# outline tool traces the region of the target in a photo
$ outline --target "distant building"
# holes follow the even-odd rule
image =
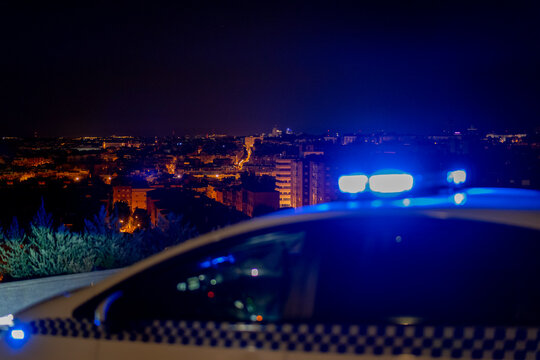
[[[251,217],[279,209],[279,193],[276,191],[269,191],[261,189],[246,189],[237,185],[236,187],[228,188],[220,190],[214,189],[213,192],[215,195],[215,200],[228,206]]]
[[[489,139],[493,139],[497,140],[502,143],[507,142],[517,143],[518,142],[523,141],[523,139],[527,137],[527,134],[498,134],[490,133],[485,136]]]
[[[132,210],[133,211],[138,208],[138,209],[142,209],[146,210],[148,206],[147,203],[147,192],[151,190],[152,189],[145,189],[136,188],[132,189],[132,202],[131,206]]]
[[[143,188],[133,188],[130,186],[113,186],[113,204],[120,202],[126,202],[133,213],[137,208],[139,209],[148,210],[148,198],[147,193],[153,189]]]
[[[257,191],[245,190],[244,194],[246,198],[244,202],[246,205],[244,213],[251,217],[276,210],[279,208],[279,193],[274,191],[272,192]]]
[[[276,127],[275,126],[272,130],[271,136],[274,137],[278,137],[282,136],[282,130],[281,130]]]
[[[302,146],[300,149],[301,156],[305,158],[306,157],[312,155],[324,155],[324,151],[316,149],[315,150],[315,146],[311,144],[307,144],[309,145]]]
[[[341,139],[341,141],[342,145],[346,145],[351,144],[357,141],[357,136],[355,135],[344,135]]]
[[[331,172],[331,168],[323,161],[318,159],[304,159],[293,161],[291,165],[291,206],[295,208],[308,205],[314,205],[324,203],[335,200],[337,196],[336,182]]]
[[[291,198],[291,168],[293,159],[276,159],[275,171],[276,185],[276,189],[279,193],[279,204],[280,208],[292,207]]]
[[[113,189],[113,204],[117,203],[118,202],[126,202],[131,209],[132,195],[131,186],[114,186]]]
[[[334,136],[330,136],[330,135],[328,136],[324,136],[324,140],[327,141],[334,143],[338,140],[338,137]]]
[[[246,136],[244,139],[244,143],[246,147],[250,148],[254,146],[257,140],[261,142],[263,141],[264,137],[260,136],[259,137],[255,136]]]
[[[42,165],[51,164],[54,162],[51,158],[37,157],[18,157],[20,158],[15,158],[12,163],[14,166],[31,167],[37,167]]]

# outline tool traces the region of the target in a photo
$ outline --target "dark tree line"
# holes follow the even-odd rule
[[[90,220],[85,220],[85,229],[79,232],[72,231],[64,226],[54,227],[52,215],[46,212],[43,203],[26,230],[21,227],[15,217],[7,230],[0,229],[0,277],[6,280],[15,279],[24,279],[124,267],[163,250],[168,247],[181,243],[197,235],[197,231],[180,216],[173,214],[161,219],[158,227],[135,232],[131,234],[120,232],[119,219],[114,213],[108,216],[104,208]]]

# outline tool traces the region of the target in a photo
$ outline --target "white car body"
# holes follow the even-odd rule
[[[316,224],[326,220],[362,217],[380,213],[390,217],[404,214],[424,218],[444,220],[463,219],[489,224],[503,224],[540,233],[540,196],[535,192],[501,190],[492,192],[473,189],[464,193],[468,201],[457,204],[452,196],[327,204],[290,211],[253,220],[210,233],[176,246],[133,265],[95,285],[39,304],[15,315],[15,330],[19,324],[30,324],[24,329],[27,338],[18,342],[6,335],[0,341],[0,359],[78,359],[82,360],[129,359],[194,359],[349,359],[414,358],[421,359],[444,358],[522,358],[532,359],[540,357],[540,325],[523,327],[509,326],[502,331],[498,326],[440,326],[422,325],[420,329],[413,321],[399,320],[395,325],[323,323],[299,322],[294,324],[252,321],[229,322],[207,320],[169,321],[154,322],[132,337],[113,333],[109,337],[103,324],[97,326],[93,324],[94,319],[75,319],[74,313],[81,305],[155,266],[198,249],[238,236],[293,224]],[[513,345],[508,347],[509,338]]]

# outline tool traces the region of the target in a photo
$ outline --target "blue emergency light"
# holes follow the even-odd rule
[[[346,193],[351,193],[351,194],[363,192],[366,188],[368,181],[368,177],[365,175],[345,175],[347,176],[342,176],[338,179],[338,183],[340,191]]]
[[[411,174],[397,170],[384,170],[375,173],[369,176],[364,174],[360,174],[344,175],[339,178],[338,183],[340,191],[343,193],[355,194],[367,192],[382,196],[386,194],[391,195],[404,193],[412,190],[415,184],[415,178]],[[467,178],[466,170],[460,169],[458,170],[448,171],[446,179],[448,184],[453,185],[459,185],[464,184]],[[423,185],[420,187],[440,186],[444,184],[444,177],[439,177],[440,180],[428,181],[421,181]],[[463,200],[458,199],[461,204]]]
[[[457,185],[465,183],[467,176],[467,174],[465,170],[456,170],[452,171],[447,172],[447,182],[452,184]]]
[[[363,192],[367,190],[374,193],[385,194],[391,194],[404,192],[412,189],[414,182],[414,177],[410,174],[397,171],[382,171],[369,176],[361,174],[341,176],[338,181],[339,188],[341,192],[354,194]]]
[[[412,175],[404,173],[387,173],[385,174],[381,174],[373,175],[369,177],[369,186],[371,191],[375,193],[387,194],[398,193],[408,191],[412,189],[414,183],[414,179]]]
[[[25,338],[25,334],[24,330],[20,329],[13,329],[10,331],[10,335],[12,339],[17,340],[24,340]]]

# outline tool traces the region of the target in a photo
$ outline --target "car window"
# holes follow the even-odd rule
[[[149,270],[133,278],[115,289],[122,294],[110,307],[108,318],[123,324],[133,320],[198,320],[255,322],[278,321],[282,319],[287,302],[293,273],[304,246],[305,232],[301,231],[276,231],[245,237],[206,247],[185,255]]]
[[[355,220],[334,220],[321,227],[317,253],[322,253],[312,322],[370,323],[402,323],[525,325],[540,323],[540,232],[522,228],[479,222],[459,220],[447,220],[413,216],[403,217],[374,217]]]

